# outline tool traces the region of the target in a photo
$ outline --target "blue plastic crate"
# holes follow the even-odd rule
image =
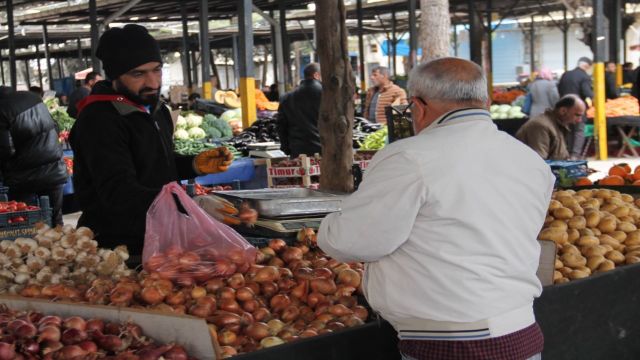
[[[546,160],[546,162],[551,168],[552,172],[556,177],[556,185],[558,185],[561,177],[563,176],[566,178],[574,179],[582,177],[586,177],[588,174],[588,170],[587,161],[583,160],[572,161],[566,160]]]
[[[41,222],[51,225],[51,218],[52,210],[49,204],[49,200],[47,196],[44,196],[39,199],[40,210],[33,210],[4,213],[0,213],[0,239],[5,240],[12,240],[19,237],[29,237],[34,236],[37,232],[35,227],[36,223]],[[17,222],[12,222],[9,220],[17,218],[15,217],[23,217],[25,221]]]

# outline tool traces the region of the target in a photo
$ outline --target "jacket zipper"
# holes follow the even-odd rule
[[[171,167],[171,164],[168,152],[168,147],[165,140],[163,136],[159,125],[157,119],[154,118],[150,113],[149,116],[151,116],[151,117],[159,136],[160,140],[162,144],[163,151],[168,165]]]

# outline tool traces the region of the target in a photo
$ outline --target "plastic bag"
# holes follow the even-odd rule
[[[176,182],[165,185],[147,212],[143,256],[143,265],[145,270],[158,273],[161,278],[170,279],[185,285],[204,282],[213,277],[220,276],[228,276],[249,266],[255,261],[256,249],[233,229],[211,217],[193,201]]]

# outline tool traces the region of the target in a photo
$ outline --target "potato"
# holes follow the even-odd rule
[[[636,256],[631,256],[627,255],[625,258],[625,263],[627,264],[631,264],[640,263],[640,257]],[[554,282],[555,280],[555,272],[557,272],[556,270],[554,273]]]
[[[574,244],[580,237],[581,236],[579,231],[575,229],[570,229],[567,231],[568,235],[568,241],[570,244]]]
[[[635,219],[633,217],[629,216],[622,216],[624,217],[619,217],[620,222],[627,222],[635,225]]]
[[[580,235],[583,236],[595,236],[595,235],[592,229],[586,228],[584,229],[579,230]]]
[[[611,214],[618,209],[618,206],[614,204],[608,203],[605,204],[600,207],[600,208],[601,211],[605,211],[611,213]]]
[[[563,219],[561,220],[573,218],[572,217],[574,216],[573,210],[572,212],[569,208],[563,207],[561,207],[553,210],[552,215],[557,219]]]
[[[640,207],[640,198],[635,200],[634,199],[634,204],[639,207]]]
[[[619,242],[621,243],[624,242],[627,237],[627,233],[626,233],[623,231],[617,230],[610,234],[610,235]]]
[[[564,244],[560,250],[561,254],[573,253],[574,254],[579,255],[581,254],[579,249],[575,246],[571,244]]]
[[[601,220],[600,214],[599,211],[590,211],[585,213],[586,220],[587,224],[587,227],[592,228],[596,228],[600,222]]]
[[[613,261],[615,265],[621,264],[625,262],[625,256],[621,253],[619,251],[613,250],[608,252],[605,256],[607,259]]]
[[[584,190],[579,190],[577,193],[578,196],[581,196],[585,198],[586,199],[590,199],[593,197],[594,193],[595,192],[591,189],[582,189]]]
[[[635,256],[640,257],[640,250],[634,250],[632,251],[627,251],[625,255],[626,256]]]
[[[613,197],[605,201],[609,204],[612,204],[618,206],[618,207],[622,206],[626,206],[626,204],[622,198],[620,197]]]
[[[640,251],[640,245],[628,245],[627,244],[626,249],[627,252]]]
[[[625,245],[629,246],[636,245],[640,245],[640,230],[638,230],[627,233],[627,237],[625,240]]]
[[[588,267],[584,266],[580,267],[578,267],[573,270],[576,270],[585,272],[590,275],[591,275],[592,271]]]
[[[609,271],[615,269],[615,263],[612,261],[607,259],[598,267],[597,272],[604,272]]]
[[[569,274],[569,278],[572,280],[582,279],[588,277],[590,274],[584,271],[578,270],[574,270]]]
[[[558,271],[554,271],[554,275],[553,280],[555,282],[562,278],[563,277],[562,273],[561,273]]]
[[[570,189],[566,189],[568,190],[559,190],[554,193],[556,199],[563,197],[572,197],[575,193],[576,192]]]
[[[595,237],[602,235],[602,233],[598,228],[594,228],[596,229],[593,229],[594,236],[597,236]]]
[[[556,257],[555,264],[554,268],[557,270],[563,267],[565,265],[557,258]]]
[[[558,228],[564,230],[565,232],[568,228],[567,222],[566,222],[563,220],[555,220],[553,221],[546,226],[549,228]]]
[[[550,212],[556,209],[561,208],[563,207],[562,203],[556,200],[552,200],[554,199],[550,200],[549,209]]]
[[[579,205],[573,205],[575,206],[570,206],[569,208],[574,214],[574,216],[579,215],[581,216],[584,215],[584,209]]]
[[[582,247],[581,250],[582,255],[588,258],[595,256],[604,256],[608,251],[613,250],[612,248],[608,250],[605,246],[599,245],[595,245],[597,246],[592,246]]]
[[[620,206],[611,212],[612,214],[613,215],[619,218],[625,217],[629,216],[630,210],[627,206]]]
[[[611,217],[606,217],[602,219],[601,219],[597,227],[602,233],[611,233],[617,230],[617,223],[615,218]]]
[[[562,278],[554,282],[556,284],[561,284],[566,283],[571,281],[568,278],[564,277],[562,277]]]
[[[574,270],[568,267],[564,267],[558,270],[558,271],[566,277],[567,276]]]
[[[569,228],[578,230],[583,229],[586,227],[586,218],[583,216],[577,215],[579,216],[575,216],[568,221],[567,224]]]
[[[606,245],[600,245],[604,250],[605,248],[605,253],[609,251],[615,250],[614,247],[608,244],[604,244]]]
[[[546,226],[550,223],[555,220],[553,216],[548,215],[545,219],[544,224]]]
[[[585,210],[588,209],[592,209],[599,210],[601,204],[599,200],[594,198],[590,198],[582,204],[582,206]]]
[[[594,236],[582,236],[575,242],[580,246],[592,246],[599,245],[599,243],[600,243],[598,238]]]
[[[577,206],[579,205],[577,201],[571,196],[563,196],[561,197],[556,197],[556,200],[560,202],[563,206],[568,208],[572,206]]]
[[[580,195],[576,195],[572,197],[574,198],[574,200],[580,204],[584,203],[584,202],[588,199]]]
[[[558,244],[564,244],[568,242],[568,235],[566,231],[562,229],[552,227],[550,228],[543,229],[540,233],[538,237],[539,240],[550,240],[555,242]]]
[[[613,247],[614,248],[618,247],[620,245],[619,241],[614,238],[613,237],[606,234],[603,234],[597,237],[599,238],[599,243],[602,245],[609,245]]]
[[[617,230],[624,231],[622,232],[629,233],[637,230],[637,228],[634,224],[630,222],[626,222],[622,221],[617,226]]]
[[[633,203],[634,201],[634,199],[632,195],[626,194],[622,194],[621,197],[621,199],[627,203]]]
[[[600,255],[596,255],[594,256],[588,257],[586,266],[592,271],[595,271],[606,259],[604,256]]]
[[[595,191],[594,197],[601,199],[609,199],[612,197],[611,190],[607,189],[599,189]]]
[[[580,254],[566,253],[561,256],[561,260],[565,266],[567,266],[573,268],[582,267],[580,266],[585,266],[587,262],[587,259]]]

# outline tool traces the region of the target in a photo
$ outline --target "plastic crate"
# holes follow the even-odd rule
[[[0,201],[8,201],[8,197],[9,187],[3,186],[0,183]]]
[[[588,174],[588,170],[587,161],[582,160],[574,161],[546,160],[546,162],[550,167],[553,173],[556,177],[556,186],[561,184],[560,183],[561,178],[566,178],[573,179],[582,177],[586,177]]]
[[[261,248],[266,247],[268,246],[269,242],[273,238],[255,237],[250,237],[244,236],[244,237],[249,243],[257,248]],[[296,244],[296,239],[294,238],[280,238],[283,239],[288,246],[292,246]]]
[[[21,237],[30,237],[36,234],[37,232],[35,225],[39,222],[43,222],[51,226],[51,218],[52,210],[49,203],[49,199],[46,195],[39,198],[39,210],[21,211],[0,214],[0,240],[12,240]],[[13,223],[8,222],[15,217],[23,217],[25,221]]]

